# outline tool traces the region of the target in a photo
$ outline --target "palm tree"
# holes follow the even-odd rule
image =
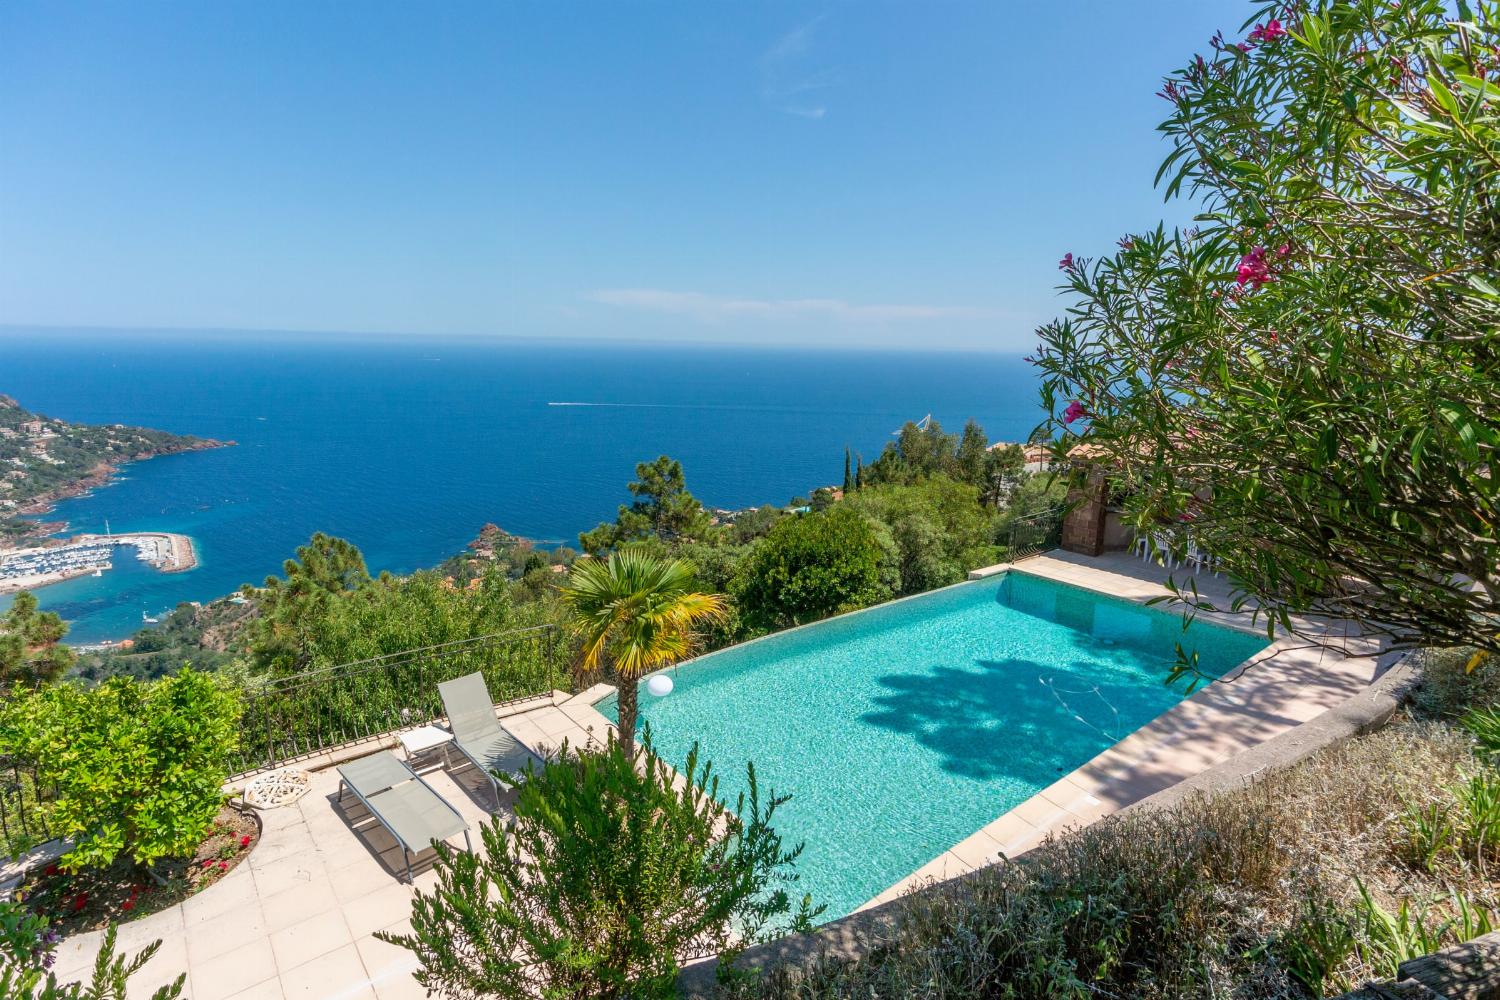
[[[582,667],[588,674],[607,669],[618,689],[618,729],[620,743],[627,753],[633,753],[637,705],[637,683],[644,674],[682,660],[692,649],[697,625],[724,620],[728,608],[722,595],[694,591],[694,571],[687,562],[659,557],[636,547],[618,550],[604,560],[589,558],[575,564],[561,595],[574,614],[573,630],[583,641]]]

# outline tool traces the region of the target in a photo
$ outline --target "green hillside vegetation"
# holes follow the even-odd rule
[[[117,465],[156,456],[222,446],[220,441],[125,425],[91,425],[71,423],[28,411],[8,396],[0,395],[0,540],[17,540],[35,533],[35,523],[17,515],[24,509],[80,492],[91,486],[102,484]]]

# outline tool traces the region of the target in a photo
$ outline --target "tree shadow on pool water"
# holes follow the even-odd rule
[[[1044,670],[1026,659],[975,660],[976,670],[937,665],[924,674],[891,674],[877,679],[887,692],[874,698],[879,708],[861,717],[868,723],[911,736],[923,746],[942,755],[944,770],[966,778],[985,781],[1007,776],[1031,784],[1048,785],[1127,734],[1132,725],[1114,707],[1127,692],[1110,686],[1073,679],[1067,667],[1050,666]],[[1080,673],[1089,665],[1077,664]]]

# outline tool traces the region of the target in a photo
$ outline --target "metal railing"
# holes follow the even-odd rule
[[[1012,520],[1009,527],[1006,560],[1012,561],[1055,548],[1061,543],[1062,525],[1066,507],[1055,506],[1018,516]]]
[[[36,845],[52,839],[53,834],[47,823],[45,803],[52,797],[52,790],[40,786],[34,769],[29,763],[11,758],[0,757],[0,861],[25,851]]]
[[[302,759],[386,732],[429,723],[443,714],[437,684],[476,671],[483,675],[492,697],[499,703],[544,693],[568,686],[571,644],[566,632],[554,625],[540,625],[279,677],[247,691],[240,727],[240,748],[231,764],[237,775]]]

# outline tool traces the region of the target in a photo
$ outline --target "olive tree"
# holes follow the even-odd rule
[[[1061,456],[1086,440],[1128,495],[1127,513],[1139,528],[1176,523],[1221,561],[1237,589],[1236,603],[1262,606],[1270,621],[1295,632],[1292,615],[1353,620],[1404,645],[1426,642],[1500,649],[1500,239],[1500,3],[1475,0],[1318,0],[1258,8],[1237,39],[1214,38],[1211,51],[1169,76],[1160,94],[1172,109],[1161,127],[1172,147],[1156,178],[1168,197],[1187,196],[1202,208],[1193,228],[1128,235],[1107,256],[1062,258],[1069,313],[1039,330],[1043,397]]]

